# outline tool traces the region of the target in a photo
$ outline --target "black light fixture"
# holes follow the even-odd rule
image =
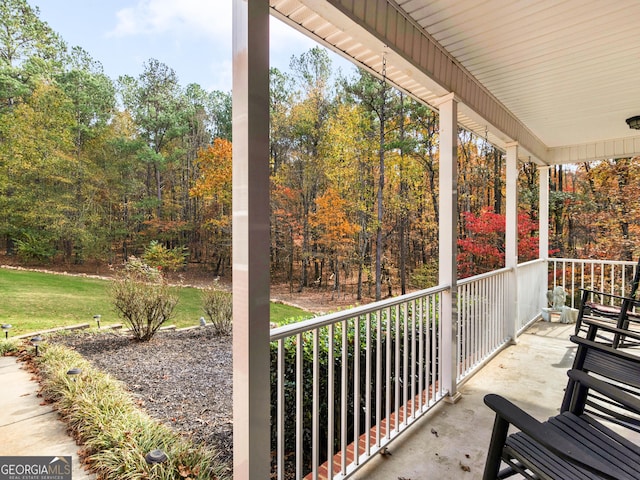
[[[2,329],[5,333],[5,339],[8,339],[8,332],[12,327],[12,325],[10,324],[2,324],[1,327]]]
[[[100,329],[100,325],[101,315],[94,315],[93,317],[97,324],[98,329]]]
[[[640,128],[640,115],[636,116],[634,116],[626,119],[626,122],[631,129],[634,129],[639,130]]]
[[[39,345],[41,341],[42,343],[42,337],[38,335],[30,339],[31,343],[35,346],[35,356],[39,356]]]
[[[76,382],[76,379],[82,372],[81,368],[73,367],[66,372],[67,374],[70,378],[72,382]]]
[[[154,449],[148,453],[145,457],[145,461],[150,465],[163,463],[168,460],[168,458],[164,451],[160,449]]]

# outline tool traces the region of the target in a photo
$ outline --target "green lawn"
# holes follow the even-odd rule
[[[109,297],[107,280],[0,268],[0,324],[8,323],[13,325],[10,336],[23,334],[56,327],[85,323],[95,326],[94,315],[101,315],[101,326],[120,323]],[[179,295],[179,301],[175,311],[175,316],[170,323],[183,327],[199,324],[199,318],[203,315],[199,290],[191,287],[176,287]],[[280,323],[291,318],[311,317],[309,312],[290,306],[271,303],[271,322]]]

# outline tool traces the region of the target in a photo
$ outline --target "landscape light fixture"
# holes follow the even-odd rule
[[[633,129],[640,130],[640,115],[636,116],[634,116],[626,119],[626,122],[631,129]]]
[[[75,367],[73,367],[66,372],[73,382],[76,382],[76,377],[83,371],[79,368]]]
[[[200,326],[206,326],[206,321],[204,317],[200,317]]]
[[[163,450],[159,449],[154,449],[148,453],[145,457],[145,461],[150,465],[163,463],[169,459]]]
[[[100,329],[100,325],[101,315],[94,315],[93,317],[97,324],[98,329]]]
[[[11,324],[2,324],[1,327],[2,329],[5,333],[5,339],[8,339],[8,335],[9,329],[13,328]]]
[[[35,346],[35,356],[39,356],[39,345],[41,341],[42,343],[42,337],[38,335],[30,339],[31,343]]]

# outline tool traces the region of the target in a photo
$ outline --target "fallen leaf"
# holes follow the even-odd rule
[[[437,437],[439,436],[438,432],[433,428],[431,428],[431,433],[435,435]]]
[[[460,462],[460,467],[463,471],[470,472],[471,468],[467,465],[462,464],[462,462]]]

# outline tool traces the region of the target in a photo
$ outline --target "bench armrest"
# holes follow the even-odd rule
[[[582,386],[595,391],[618,403],[633,412],[640,415],[640,399],[622,390],[614,385],[588,375],[588,374],[583,371],[573,369],[568,371],[568,376],[573,380],[577,382]]]
[[[620,295],[599,291],[581,288],[578,290],[584,293],[582,294],[587,293],[595,295],[600,295],[605,297],[610,298],[618,299],[624,301],[626,300],[630,302],[630,306],[640,306],[640,300],[636,299],[636,298]]]
[[[604,330],[610,333],[617,334],[626,337],[632,338],[640,341],[640,332],[635,331],[631,330],[623,329],[617,327],[611,323],[604,322],[600,318],[587,315],[584,315],[582,321],[583,323],[596,330]]]
[[[484,397],[485,404],[494,411],[496,415],[526,434],[537,443],[567,461],[609,480],[622,480],[619,470],[614,470],[612,466],[593,457],[590,451],[578,442],[567,436],[559,434],[557,430],[551,428],[549,424],[540,422],[505,398],[495,394],[489,394]]]
[[[571,343],[577,344],[579,348],[581,347],[602,352],[614,358],[623,359],[624,362],[628,362],[637,365],[640,369],[640,355],[630,353],[627,351],[616,349],[609,345],[604,343],[599,343],[593,340],[590,340],[573,334],[570,338]],[[627,330],[620,330],[626,334]],[[579,365],[577,369],[581,368]]]

